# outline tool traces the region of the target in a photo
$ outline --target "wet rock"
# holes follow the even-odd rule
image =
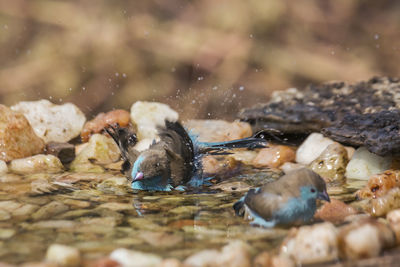
[[[286,146],[281,145],[273,146],[275,145],[270,145],[268,146],[270,147],[261,149],[255,159],[253,160],[252,165],[256,167],[264,167],[277,168],[281,166],[283,164],[287,162],[291,162],[295,160],[295,152],[293,148]]]
[[[250,248],[247,244],[242,241],[236,240],[237,241],[232,241],[227,245],[222,248],[221,253],[216,250],[204,250],[197,253],[187,258],[184,262],[184,266],[193,267],[200,267],[213,266],[217,267],[221,266],[244,267],[251,267],[250,252]]]
[[[335,223],[335,224],[344,222],[344,221],[346,217],[357,213],[357,211],[352,207],[339,200],[331,198],[331,202],[325,202],[322,207],[319,208],[316,212],[314,216],[315,218],[330,222]]]
[[[23,267],[60,267],[57,264],[49,262],[27,262],[29,263],[25,263],[19,266]]]
[[[382,173],[376,174],[369,178],[368,183],[365,187],[359,190],[356,194],[358,199],[368,199],[381,197],[387,194],[387,192],[393,188],[400,187],[400,171],[389,170]]]
[[[133,210],[134,208],[132,203],[126,203],[112,202],[108,202],[110,203],[105,203],[100,205],[99,208],[106,208],[115,211]]]
[[[107,257],[103,258],[102,258],[95,260],[92,261],[87,264],[83,265],[86,267],[117,267],[121,266],[119,263]]]
[[[341,228],[338,239],[340,246],[340,254],[341,258],[354,260],[364,258],[375,257],[379,256],[384,249],[392,247],[395,245],[395,235],[388,225],[372,220],[366,220],[364,221],[352,223]]]
[[[297,229],[293,228],[281,246],[280,253],[281,256],[287,256],[293,259],[298,264],[306,264],[327,262],[338,259],[338,250],[337,235],[338,231],[332,223],[326,222],[324,223],[317,224],[310,226],[303,226]]]
[[[32,218],[35,220],[42,220],[46,219],[51,218],[51,217],[66,211],[68,210],[68,206],[60,202],[56,201],[53,201],[43,206],[38,210],[36,212],[32,214]]]
[[[400,138],[396,132],[399,126],[398,118],[400,113],[400,80],[384,77],[378,78],[374,77],[368,81],[350,85],[343,82],[330,82],[318,86],[310,85],[303,92],[293,88],[283,91],[274,93],[269,103],[256,105],[252,108],[242,110],[238,117],[242,120],[252,122],[254,130],[263,129],[279,130],[284,133],[300,133],[319,132],[322,128],[330,128],[323,133],[330,136],[333,140],[358,146],[362,145],[367,146],[370,151],[383,155],[399,153],[400,143]]]
[[[82,142],[87,142],[91,135],[102,132],[104,128],[108,127],[109,125],[113,125],[117,124],[121,127],[127,127],[130,121],[130,114],[127,110],[116,109],[118,110],[113,110],[106,113],[99,113],[93,120],[86,122],[82,130],[81,134],[81,138]]]
[[[73,103],[68,103],[61,105],[56,105],[46,100],[39,100],[41,101],[21,102],[11,107],[10,109],[23,113],[33,128],[36,134],[40,137],[47,143],[52,141],[57,142],[67,142],[75,137],[79,135],[86,120],[85,116]]]
[[[224,181],[220,183],[218,183],[210,187],[212,189],[218,189],[224,191],[230,192],[234,191],[243,192],[247,192],[251,187],[250,185],[245,182],[239,181],[234,181],[232,182],[228,181]]]
[[[72,162],[75,157],[75,146],[71,144],[67,143],[49,142],[51,143],[46,144],[45,152],[48,154],[55,156],[60,159],[60,160],[63,164],[67,164],[71,162]]]
[[[136,125],[137,129],[137,136],[139,140],[147,138],[154,140],[157,136],[157,126],[165,126],[165,119],[173,122],[177,121],[179,116],[178,113],[165,104],[153,102],[138,101],[132,105],[130,114],[132,122]]]
[[[0,209],[0,221],[10,220],[9,219],[11,218],[11,214],[5,210]]]
[[[111,259],[119,263],[120,265],[128,267],[158,267],[160,264],[162,260],[160,257],[154,254],[139,252],[140,251],[129,250],[124,248],[120,248],[115,250],[110,254],[110,259]]]
[[[29,229],[40,229],[45,228],[64,229],[72,229],[78,226],[78,225],[76,222],[67,220],[46,220],[44,221],[40,221],[31,225],[26,228]]]
[[[390,190],[384,195],[375,199],[372,199],[371,202],[370,207],[371,205],[370,213],[375,216],[383,216],[389,212],[390,211],[394,209],[400,208],[400,188],[397,187]]]
[[[335,142],[330,139],[325,137],[324,138],[322,134],[316,133],[311,133],[307,138],[300,146],[297,150],[296,153],[296,162],[299,163],[306,165],[310,164],[313,160],[317,159],[324,150],[330,145],[334,143]]]
[[[16,234],[16,230],[12,229],[10,229],[0,228],[0,240],[4,240],[9,239],[15,235]]]
[[[170,258],[166,258],[168,259],[164,259],[161,263],[159,267],[183,267],[183,265],[178,259]]]
[[[139,233],[140,238],[153,247],[174,247],[178,245],[179,243],[183,241],[183,237],[181,235],[168,233],[164,232],[159,232],[141,231],[140,235]]]
[[[28,204],[23,204],[23,205],[19,207],[12,211],[12,214],[14,218],[22,220],[22,219],[30,217],[30,215],[34,213],[39,207],[38,205]]]
[[[10,161],[14,159],[22,158],[43,152],[44,147],[44,143],[42,139],[37,136],[26,118],[21,113],[13,111],[4,105],[0,105],[0,160],[6,161]]]
[[[323,177],[325,181],[329,183],[333,183],[342,184],[346,182],[345,174],[347,165],[349,161],[348,156],[347,150],[341,145],[337,143],[333,143],[328,146],[320,155],[318,158],[311,162],[310,167],[313,171],[317,173],[322,177]]]
[[[397,109],[391,110],[386,110],[374,113],[360,114],[345,114],[343,119],[337,121],[330,127],[323,129],[323,134],[339,142],[348,144],[354,146],[364,146],[372,153],[382,156],[393,155],[393,154],[400,155],[400,140],[398,132],[400,125],[398,118],[400,117],[400,103],[397,104]],[[400,91],[396,93],[400,95]]]
[[[239,139],[251,136],[252,134],[251,126],[248,123],[236,121],[232,122],[229,122],[221,120],[190,120],[184,123],[184,125],[191,133],[198,137],[199,141],[208,142],[230,141],[232,140]]]
[[[242,163],[246,165],[251,165],[256,157],[257,157],[258,152],[254,151],[244,150],[237,150],[232,153],[233,154],[228,155],[228,158],[231,158],[238,162]]]
[[[112,139],[103,135],[99,134],[95,134],[91,136],[91,137],[87,146],[79,153],[71,164],[70,167],[71,170],[77,172],[102,172],[105,170],[100,166],[95,164],[108,164],[119,160],[120,156],[120,152],[118,147]]]
[[[253,266],[256,267],[270,267],[272,264],[272,257],[270,253],[268,252],[262,252],[255,257],[253,261]]]
[[[365,147],[359,147],[355,152],[352,158],[348,164],[346,168],[346,177],[352,179],[367,179],[373,175],[383,172],[391,167],[391,157],[381,157],[368,151]]]
[[[62,172],[64,168],[62,164],[58,158],[52,155],[46,155],[41,154],[21,159],[16,159],[10,162],[10,171],[19,174],[27,174],[43,172],[46,173],[55,173]]]
[[[0,160],[0,175],[2,175],[8,172],[8,168],[6,162],[2,160]]]
[[[79,208],[85,208],[90,207],[91,203],[87,201],[78,200],[72,199],[66,199],[62,202],[64,202],[64,204],[74,207]]]
[[[400,243],[400,209],[396,209],[389,212],[386,217],[387,221],[388,221],[391,228],[394,232],[396,236],[397,245],[399,245]]]
[[[288,162],[286,162],[280,167],[285,174],[291,171],[297,170],[305,167],[305,165],[296,163]]]
[[[225,157],[205,156],[202,161],[203,165],[203,171],[205,174],[214,175],[228,173],[232,171],[237,167],[238,167],[238,163],[234,158],[230,157]]]
[[[80,266],[81,260],[80,251],[75,248],[68,246],[57,244],[52,244],[48,249],[46,253],[46,260],[53,263],[57,264],[61,266],[65,266],[69,267]]]

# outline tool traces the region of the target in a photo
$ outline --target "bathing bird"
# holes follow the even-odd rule
[[[319,199],[331,202],[326,189],[325,181],[316,173],[306,168],[303,168],[298,170],[294,170],[288,173],[277,180],[266,184],[258,188],[249,190],[246,195],[233,205],[236,215],[240,216],[244,216],[249,219],[253,219],[250,224],[270,228],[277,225],[286,226],[297,225],[310,222],[313,217],[317,207],[316,200]]]
[[[122,171],[128,178],[132,180],[132,188],[139,190],[159,191],[184,190],[186,186],[198,187],[207,182],[207,178],[203,178],[202,167],[202,158],[206,155],[219,155],[230,154],[229,150],[236,148],[246,148],[250,149],[266,147],[267,143],[265,139],[252,137],[223,142],[199,142],[196,136],[191,134],[178,122],[172,122],[165,120],[165,127],[158,127],[157,131],[160,141],[153,141],[152,145],[146,150],[140,152],[134,149],[134,145],[136,142],[136,136],[126,128],[110,127],[106,130],[119,146],[124,162],[122,167]]]

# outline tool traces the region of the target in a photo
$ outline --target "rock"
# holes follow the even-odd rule
[[[337,259],[339,254],[338,248],[337,237],[338,231],[332,223],[327,222],[318,224],[310,226],[303,226],[297,229],[292,227],[292,229],[280,248],[280,256],[287,256],[293,259],[298,264],[306,264],[327,262]]]
[[[182,263],[177,259],[171,258],[166,258],[168,259],[164,259],[161,263],[159,267],[183,267]]]
[[[16,159],[10,162],[10,171],[19,174],[27,174],[43,172],[46,173],[55,173],[62,172],[64,168],[62,164],[58,158],[52,155],[46,155],[41,154],[21,159]]]
[[[78,208],[85,208],[90,207],[91,203],[87,201],[84,201],[72,199],[66,199],[62,202],[64,202],[64,204],[70,205],[70,206]]]
[[[14,218],[21,220],[25,218],[29,218],[31,214],[32,214],[40,207],[37,205],[29,204],[25,204],[21,206],[12,211],[12,214]]]
[[[305,167],[305,165],[296,163],[288,162],[286,162],[280,167],[285,174],[291,171],[297,170]]]
[[[228,155],[228,157],[234,159],[234,161],[242,163],[246,165],[251,165],[256,157],[258,153],[256,151],[244,150],[235,150],[237,151],[232,151],[232,154]]]
[[[255,257],[253,261],[253,266],[256,267],[270,267],[272,264],[272,257],[269,252],[262,252]]]
[[[368,199],[377,198],[386,195],[388,191],[393,188],[400,187],[400,171],[389,170],[382,173],[376,174],[369,178],[368,183],[365,187],[357,191],[356,195],[358,199]]]
[[[390,190],[384,195],[375,199],[372,199],[370,204],[371,208],[370,213],[375,216],[383,216],[387,214],[390,211],[394,209],[400,208],[400,188],[397,187]]]
[[[57,142],[67,142],[75,137],[79,135],[86,120],[85,115],[74,104],[70,103],[59,105],[54,104],[47,100],[39,100],[41,101],[21,102],[11,107],[12,110],[23,113],[33,128],[36,134],[40,137],[47,143],[52,141]]]
[[[118,161],[120,157],[120,152],[118,147],[112,139],[103,135],[99,134],[95,134],[90,137],[88,145],[79,153],[71,164],[70,169],[77,172],[101,172],[105,170],[102,167],[95,164],[107,164]]]
[[[67,143],[49,142],[46,146],[45,150],[46,154],[49,154],[55,156],[60,159],[60,160],[63,164],[67,164],[71,162],[72,162],[75,157],[75,146],[71,144]]]
[[[11,218],[11,214],[5,210],[0,209],[0,221],[10,220],[9,219]]]
[[[367,179],[373,175],[380,173],[390,168],[391,164],[391,157],[381,157],[370,152],[364,147],[359,147],[355,152],[352,158],[348,164],[346,168],[346,177],[352,179]]]
[[[8,162],[14,159],[22,158],[43,152],[44,144],[42,139],[37,136],[26,118],[21,113],[13,111],[4,105],[0,105],[0,160]]]
[[[49,262],[27,262],[29,263],[25,263],[21,265],[19,266],[21,267],[60,267],[57,264]],[[5,265],[4,267],[6,267]]]
[[[264,167],[277,168],[287,162],[291,162],[295,160],[295,152],[293,148],[287,146],[279,145],[275,146],[271,144],[270,143],[269,147],[261,149],[256,157],[253,161],[252,164],[256,167]]]
[[[394,232],[396,236],[397,245],[400,245],[400,209],[396,209],[387,213],[386,219],[388,221],[391,228]]]
[[[0,160],[0,175],[2,175],[8,172],[8,168],[6,162],[2,160]]]
[[[241,181],[234,181],[232,182],[228,181],[225,181],[221,182],[211,186],[210,189],[218,189],[224,191],[231,192],[235,191],[236,192],[247,192],[250,188],[251,190],[251,186],[245,182]]]
[[[121,265],[125,267],[157,267],[161,264],[162,260],[160,257],[154,254],[139,252],[140,251],[129,250],[124,248],[120,248],[115,250],[110,254],[110,259],[111,259],[117,262]]]
[[[153,102],[138,101],[132,105],[130,114],[132,122],[136,125],[137,129],[137,136],[139,140],[146,139],[144,138],[152,139],[156,139],[157,135],[157,126],[165,126],[165,119],[173,122],[177,121],[179,116],[178,113],[165,104]]]
[[[379,256],[382,251],[395,245],[395,236],[390,227],[385,224],[372,220],[364,220],[364,221],[352,223],[341,228],[338,239],[340,246],[340,254],[341,258],[346,259],[354,260]]]
[[[115,211],[133,210],[134,208],[133,204],[132,203],[128,203],[112,202],[107,202],[109,203],[104,203],[99,206],[101,208],[106,208]]]
[[[313,171],[319,174],[325,181],[329,183],[342,184],[346,182],[345,174],[347,165],[349,161],[347,150],[343,146],[338,143],[333,143],[328,146],[320,155],[318,158],[311,162],[310,167]]]
[[[60,202],[56,201],[53,201],[43,206],[38,210],[36,212],[32,214],[32,218],[35,220],[42,220],[46,219],[51,218],[51,217],[66,211],[68,210],[68,206]]]
[[[46,260],[53,263],[63,266],[80,266],[81,262],[81,258],[79,250],[75,248],[68,246],[57,244],[52,244],[48,249],[46,253]]]
[[[119,263],[107,257],[103,258],[102,258],[95,260],[91,261],[90,263],[86,265],[86,264],[83,266],[88,267],[117,267],[121,266]]]
[[[199,141],[206,142],[210,142],[229,141],[243,138],[251,136],[252,134],[251,126],[248,123],[236,121],[232,122],[229,122],[221,120],[190,120],[184,123],[184,125],[193,135],[197,136]]]
[[[331,202],[325,202],[322,207],[319,208],[316,212],[314,216],[315,218],[331,222],[336,224],[344,222],[345,218],[350,215],[356,214],[357,212],[354,208],[350,206],[339,200],[331,198]]]
[[[89,140],[90,136],[97,133],[102,133],[103,129],[110,125],[114,125],[117,124],[121,127],[127,127],[130,121],[130,114],[127,110],[116,109],[118,110],[113,110],[106,113],[99,113],[93,120],[86,122],[82,130],[81,134],[81,138],[82,142],[86,142]]]
[[[375,77],[366,82],[362,81],[354,84],[348,84],[344,82],[330,82],[318,86],[312,85],[301,91],[292,88],[282,92],[274,92],[269,103],[265,104],[259,104],[252,108],[242,110],[239,115],[240,119],[252,123],[254,130],[265,129],[270,130],[273,134],[277,130],[283,133],[300,133],[319,132],[322,128],[323,133],[336,141],[358,146],[366,146],[370,151],[383,156],[400,152],[400,138],[398,134],[400,110],[400,80],[395,78],[381,77]]]
[[[180,235],[176,234],[172,234],[164,232],[159,232],[141,231],[139,235],[141,239],[142,239],[147,243],[153,247],[164,247],[162,248],[170,247],[174,247],[178,245],[179,243],[183,241],[183,237]]]
[[[250,247],[244,242],[239,240],[235,240],[230,242],[229,244],[223,247],[221,253],[216,250],[204,250],[197,253],[187,258],[184,262],[184,266],[193,267],[204,267],[208,266],[217,267],[221,266],[244,267],[251,267],[250,252]]]
[[[300,146],[297,150],[296,155],[296,162],[299,163],[306,165],[310,164],[313,161],[318,158],[323,151],[330,145],[334,143],[331,139],[323,137],[323,135],[318,133],[311,133],[307,138]]]
[[[296,266],[294,262],[290,259],[286,257],[274,256],[272,259],[271,263],[271,267],[294,267]]]
[[[15,235],[16,234],[16,230],[12,229],[10,229],[0,228],[0,240],[4,240],[9,239]]]
[[[210,176],[214,176],[220,174],[228,173],[233,171],[239,165],[237,161],[232,157],[211,156],[207,156],[202,159],[203,166],[203,172],[204,174],[208,174]]]

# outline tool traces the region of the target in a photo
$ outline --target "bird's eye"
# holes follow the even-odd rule
[[[313,188],[312,187],[310,191],[312,192],[310,193],[315,193],[317,191]]]

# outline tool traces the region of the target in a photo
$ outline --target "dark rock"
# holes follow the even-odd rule
[[[383,77],[381,78],[374,78],[366,82],[361,82],[354,84],[349,84],[342,82],[331,82],[317,86],[311,85],[303,91],[292,89],[275,93],[269,103],[242,110],[239,115],[240,119],[251,123],[255,131],[266,129],[274,133],[279,132],[287,134],[297,134],[323,131],[321,132],[338,142],[356,146],[364,145],[372,152],[379,155],[400,154],[400,140],[399,129],[400,123],[398,119],[400,114],[400,79]]]
[[[75,157],[75,149],[74,145],[67,143],[49,142],[46,146],[45,150],[46,154],[50,154],[55,156],[58,157],[63,164],[67,164],[71,162],[72,162]]]

